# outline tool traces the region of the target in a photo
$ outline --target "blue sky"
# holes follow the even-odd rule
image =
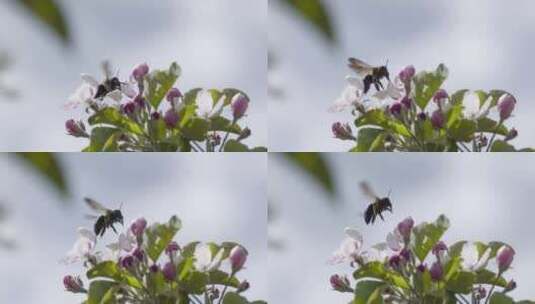
[[[276,1],[270,1],[269,24],[269,46],[278,59],[279,64],[270,75],[271,82],[284,89],[285,99],[272,101],[269,110],[269,145],[272,151],[347,151],[351,144],[332,139],[330,124],[336,121],[350,121],[350,115],[328,113],[327,109],[345,87],[345,76],[350,73],[346,65],[347,57],[357,57],[374,64],[383,64],[389,58],[389,69],[396,74],[404,65],[412,64],[419,70],[434,69],[441,61],[450,68],[450,76],[445,85],[447,90],[469,89],[505,89],[514,94],[518,101],[512,123],[521,133],[515,142],[519,147],[533,146],[535,135],[533,124],[535,91],[532,74],[535,64],[531,57],[535,50],[535,21],[532,17],[535,3],[528,0],[515,1],[514,5],[507,1],[485,0],[463,1],[431,1],[419,0],[407,2],[365,0],[361,1],[343,0],[330,0],[325,2],[330,11],[339,39],[337,47],[330,47],[305,23],[294,17]]]
[[[162,0],[156,6],[152,1],[129,0],[107,1],[79,1],[59,0],[65,10],[74,38],[74,46],[66,50],[39,24],[33,21],[16,7],[6,2],[0,4],[0,18],[5,26],[0,27],[1,49],[7,51],[14,60],[14,66],[2,77],[20,91],[20,98],[15,101],[0,101],[0,150],[7,151],[80,151],[87,143],[82,140],[65,136],[64,121],[72,117],[78,119],[83,116],[82,110],[67,111],[62,107],[81,82],[79,75],[85,73],[100,76],[100,62],[108,58],[120,71],[123,76],[129,74],[136,64],[147,61],[154,68],[167,68],[172,61],[178,61],[184,74],[177,84],[182,91],[197,87],[218,88],[235,87],[247,92],[251,99],[250,111],[245,121],[255,134],[248,141],[252,146],[267,145],[266,49],[267,45],[267,1],[229,0],[180,1]]]
[[[89,226],[93,224],[83,217],[90,212],[81,199],[87,195],[117,208],[123,202],[122,208],[126,224],[140,216],[146,217],[149,222],[157,221],[163,222],[176,213],[182,220],[183,227],[176,237],[176,241],[183,244],[195,240],[222,242],[231,240],[240,242],[250,251],[249,259],[241,277],[249,280],[252,286],[248,294],[251,299],[267,299],[267,275],[266,214],[267,168],[266,155],[257,153],[239,156],[228,155],[126,154],[121,155],[75,154],[66,153],[59,156],[63,163],[73,195],[68,201],[62,201],[46,183],[10,155],[0,155],[1,165],[9,170],[2,170],[3,182],[0,187],[2,205],[10,212],[5,221],[0,222],[0,235],[13,235],[18,247],[11,251],[0,249],[0,281],[9,283],[0,285],[0,302],[41,303],[45,298],[47,303],[74,303],[81,298],[63,291],[62,279],[65,274],[80,273],[81,265],[67,266],[59,263],[76,240],[76,229],[80,226]]]

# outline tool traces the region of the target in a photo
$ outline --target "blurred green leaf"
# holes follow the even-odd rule
[[[36,18],[42,22],[50,28],[65,44],[69,44],[71,40],[70,32],[62,9],[55,0],[13,0],[20,5],[32,14]]]
[[[331,168],[323,156],[319,153],[284,153],[283,155],[293,164],[300,168],[317,182],[329,195],[334,196],[336,193],[334,182],[332,176]]]
[[[330,15],[322,0],[280,0],[291,8],[299,15],[312,25],[316,30],[320,32],[329,43],[334,44],[336,40],[334,29]]]
[[[15,154],[31,168],[37,172],[42,176],[55,187],[58,192],[63,196],[69,196],[68,186],[65,179],[64,174],[63,168],[60,162],[55,154],[51,153],[44,152],[28,153],[23,153]]]

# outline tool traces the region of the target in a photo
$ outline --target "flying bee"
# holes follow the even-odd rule
[[[374,200],[367,208],[364,215],[365,223],[368,224],[373,224],[378,216],[384,221],[382,214],[382,212],[387,211],[393,212],[392,205],[389,197],[385,197],[381,198],[377,196],[367,182],[361,182],[360,185],[361,190],[368,198]]]
[[[109,61],[104,61],[102,64],[102,68],[106,77],[104,81],[97,86],[97,91],[93,99],[98,99],[102,100],[105,97],[110,93],[118,90],[120,91],[122,87],[122,84],[117,76],[112,76],[111,67]]]
[[[377,91],[385,89],[381,81],[382,78],[386,78],[390,82],[389,73],[386,65],[382,66],[372,66],[368,64],[361,60],[354,58],[349,58],[348,61],[349,61],[348,66],[363,78],[364,88],[365,95],[370,90],[372,83]]]
[[[84,198],[85,201],[92,210],[100,214],[99,216],[88,216],[92,219],[96,219],[94,226],[94,231],[95,235],[102,237],[107,229],[111,228],[116,234],[117,232],[114,226],[117,222],[123,225],[123,216],[120,209],[112,210],[105,207],[91,198]]]

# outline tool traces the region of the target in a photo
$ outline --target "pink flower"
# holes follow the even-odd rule
[[[498,267],[500,272],[503,272],[507,270],[510,266],[514,258],[515,253],[514,249],[509,246],[505,245],[498,250],[496,259],[497,261]]]
[[[414,66],[410,65],[406,67],[399,73],[399,77],[400,79],[403,83],[407,83],[411,81],[415,74],[415,70]]]
[[[516,101],[516,100],[512,95],[508,94],[503,94],[500,98],[498,102],[498,107],[500,118],[501,120],[505,120],[510,117],[515,107]]]
[[[335,274],[330,277],[330,283],[332,288],[337,291],[342,292],[351,292],[354,290],[350,287],[350,283],[347,277],[342,275]]]
[[[432,113],[431,120],[432,126],[437,129],[439,129],[443,128],[445,121],[444,115],[440,109],[438,109]]]
[[[400,116],[402,108],[402,104],[400,102],[396,102],[392,104],[389,109],[391,114],[396,117]]]
[[[178,114],[175,109],[170,109],[165,113],[164,118],[164,120],[168,128],[174,128],[177,124],[179,120],[179,118]]]
[[[405,240],[409,240],[412,229],[414,225],[414,220],[411,218],[413,217],[407,217],[407,218],[400,222],[397,227],[401,235],[404,239]]]
[[[439,263],[441,262],[435,261],[437,262],[433,263],[429,271],[430,271],[431,279],[434,281],[439,281],[442,279],[443,273],[443,269],[441,264]]]
[[[80,121],[76,122],[74,119],[70,119],[66,121],[65,126],[67,131],[69,135],[76,137],[88,137],[88,135],[86,132],[85,125]]]
[[[162,272],[164,276],[165,279],[169,281],[173,281],[176,277],[176,266],[171,262],[169,262],[165,264],[162,270]]]
[[[83,282],[82,281],[79,277],[75,277],[70,275],[68,275],[63,278],[63,283],[66,290],[73,293],[85,293],[86,291],[83,286]]]
[[[131,224],[130,229],[132,231],[133,235],[137,237],[141,237],[142,236],[147,225],[147,222],[145,218],[141,217],[142,218],[139,218]]]
[[[236,272],[240,270],[246,262],[248,253],[247,252],[242,246],[237,245],[231,250],[229,258],[231,263],[231,267],[233,272]]]
[[[145,63],[139,65],[133,70],[132,75],[132,77],[137,81],[141,81],[149,72],[149,66]]]
[[[340,122],[335,122],[332,126],[332,132],[335,138],[337,138],[343,140],[355,140],[355,138],[352,133],[351,127],[346,123],[347,124],[343,124]]]
[[[232,98],[231,105],[234,120],[238,120],[244,116],[246,112],[248,107],[249,101],[243,94],[239,93]]]
[[[435,94],[433,98],[434,102],[441,106],[441,103],[449,97],[448,93],[443,89],[439,89]]]

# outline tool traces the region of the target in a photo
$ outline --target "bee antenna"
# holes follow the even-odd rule
[[[119,210],[123,209],[122,208],[123,203],[120,203]]]
[[[388,66],[389,60],[388,58],[386,61],[386,65],[384,66]]]
[[[390,197],[390,195],[392,191],[391,188],[388,193],[387,197]]]

